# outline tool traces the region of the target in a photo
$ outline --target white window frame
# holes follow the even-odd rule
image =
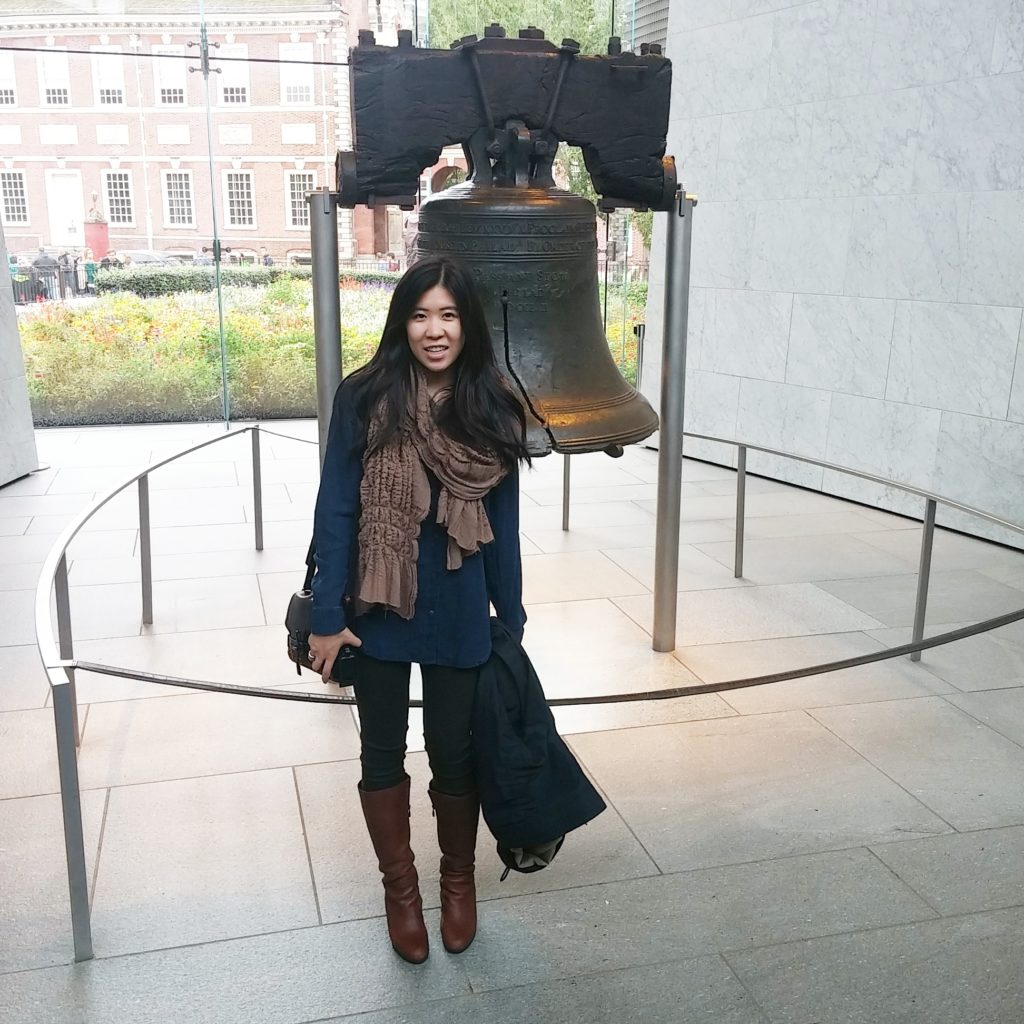
[[[193,229],[197,228],[196,215],[196,197],[194,183],[194,176],[192,170],[186,170],[169,168],[161,170],[161,191],[164,219],[164,227],[169,230],[182,229]],[[169,175],[182,175],[188,180],[189,195],[192,219],[190,223],[178,222],[172,222],[170,214],[170,200],[168,184]]]
[[[71,107],[71,84],[69,60],[65,47],[53,47],[51,52],[40,54],[38,62],[38,72],[41,107]],[[68,96],[68,104],[51,104],[46,102],[46,95],[47,89],[66,89]]]
[[[18,175],[21,180],[21,188],[25,203],[26,217],[25,221],[17,220],[12,220],[8,218],[6,206],[3,202],[2,194],[0,194],[0,221],[4,226],[21,227],[31,226],[31,212],[29,204],[26,174],[24,170],[13,170],[0,169],[0,174],[7,175]]]
[[[90,47],[93,54],[92,64],[93,87],[95,106],[107,109],[113,107],[124,107],[127,103],[127,94],[125,82],[124,65],[123,57],[116,57],[116,64],[113,56],[122,52],[118,46],[103,45]],[[106,89],[117,90],[121,92],[121,99],[119,103],[101,103],[101,92]],[[117,70],[107,81],[101,71],[103,67],[111,68],[116,66]]]
[[[188,73],[185,61],[180,59],[186,54],[186,49],[182,44],[153,46],[151,52],[154,57],[171,57],[175,59],[166,61],[157,59],[153,59],[154,106],[170,109],[182,109],[188,106]],[[161,94],[162,89],[182,89],[183,103],[167,103],[162,101]],[[174,70],[180,64],[180,71]]]
[[[279,101],[281,106],[305,108],[312,107],[316,99],[314,68],[310,65],[305,66],[283,63],[279,65],[280,79],[280,90]],[[301,60],[315,60],[315,52],[313,43],[283,43],[279,44],[279,57],[280,61]],[[309,89],[309,100],[287,100],[287,91],[289,87]]]
[[[13,102],[9,104],[0,104],[3,109],[18,105],[18,94],[13,52],[6,52],[0,51],[0,89],[9,90],[13,93]]]
[[[294,176],[299,175],[310,176],[312,180],[312,186],[311,191],[317,189],[317,173],[315,169],[298,171],[294,169],[285,172],[284,198],[285,204],[285,230],[302,231],[309,231],[310,224],[295,225],[292,220],[291,191],[291,184]]]
[[[124,228],[134,228],[136,224],[135,214],[136,210],[136,200],[132,172],[125,169],[110,170],[101,171],[102,191],[103,200],[108,221],[111,227]],[[112,176],[123,176],[127,186],[128,200],[130,204],[131,219],[127,221],[121,220],[114,220],[110,197],[110,180]]]
[[[248,169],[230,170],[222,171],[222,193],[224,226],[233,230],[252,231],[257,230],[257,212],[255,174],[254,170]],[[251,197],[253,222],[249,224],[240,224],[232,221],[230,215],[230,175],[248,175],[251,185]]]
[[[238,109],[252,106],[252,91],[248,64],[234,59],[230,61],[223,61],[219,64],[220,72],[217,76],[217,94],[219,106],[231,109]],[[222,44],[211,57],[216,63],[217,58],[227,57],[248,59],[249,51],[248,45],[243,43]],[[243,102],[225,101],[225,91],[232,88],[245,88],[245,98]]]

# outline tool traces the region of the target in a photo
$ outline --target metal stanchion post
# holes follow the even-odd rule
[[[738,449],[736,496],[735,549],[734,566],[734,577],[740,579],[743,575],[743,566],[745,531],[746,460],[747,452],[746,446],[740,445]]]
[[[73,646],[66,553],[59,561],[54,577],[54,583],[59,649],[61,659],[69,661],[73,659]],[[76,746],[80,745],[80,736],[75,675],[73,667],[67,671],[68,683],[70,690],[71,714],[74,742]]]
[[[150,512],[148,473],[138,478],[139,521],[142,600],[142,622],[150,626],[153,622],[153,599]]]
[[[262,551],[264,547],[261,465],[260,434],[259,425],[252,427],[252,461],[255,539],[255,547],[257,551]]]
[[[914,643],[922,639],[924,635],[927,602],[929,586],[936,511],[936,500],[927,498],[923,525],[917,591],[912,639]],[[918,662],[921,658],[921,651],[915,651],[910,656],[911,661]]]
[[[570,469],[571,465],[570,461],[571,457],[569,454],[563,454],[563,491],[562,514],[562,531],[569,531],[570,499]]]
[[[676,645],[676,621],[685,388],[686,346],[693,208],[696,200],[680,189],[673,208],[667,215],[664,334],[661,369],[661,411],[660,416],[654,602],[653,647],[657,652],[673,651]]]
[[[76,744],[78,740],[76,707],[72,677],[73,669],[65,668],[67,680],[51,685],[55,726],[69,887],[75,957],[76,962],[93,958],[88,884],[82,820],[81,799],[77,767]]]
[[[317,404],[320,464],[323,464],[334,397],[342,377],[342,364],[340,340],[340,312],[337,201],[337,196],[325,188],[307,196],[310,212],[313,306],[315,345]]]

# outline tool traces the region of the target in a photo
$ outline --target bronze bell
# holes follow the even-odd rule
[[[594,205],[586,199],[555,187],[522,182],[504,187],[470,180],[427,199],[420,208],[414,259],[432,255],[453,257],[466,265],[480,286],[498,362],[527,406],[528,447],[534,455],[604,451],[621,455],[621,446],[643,440],[657,429],[658,418],[646,400],[622,378],[610,353],[602,323],[597,282],[597,237]]]

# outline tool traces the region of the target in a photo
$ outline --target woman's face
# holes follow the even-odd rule
[[[441,386],[450,383],[454,376],[454,366],[462,352],[464,345],[464,335],[455,299],[443,285],[436,285],[421,296],[406,325],[409,346],[414,357],[427,372],[429,380]]]

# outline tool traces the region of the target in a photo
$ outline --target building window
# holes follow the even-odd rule
[[[309,226],[309,207],[306,200],[307,194],[315,189],[315,176],[313,172],[288,172],[288,225],[292,228],[304,228]]]
[[[187,75],[187,62],[185,58],[185,47],[178,45],[153,47],[153,63],[155,94],[159,105],[184,105],[186,101]]]
[[[0,196],[2,196],[2,216],[4,225],[26,224],[29,222],[24,173],[20,171],[2,171],[0,175]]]
[[[255,226],[255,217],[253,193],[253,176],[251,171],[226,172],[226,192],[227,224],[231,227],[250,227]]]
[[[103,106],[124,105],[125,99],[124,61],[118,46],[91,46],[93,55],[92,59],[93,81],[98,104]]]
[[[39,56],[39,69],[41,93],[44,103],[49,106],[66,106],[70,104],[70,75],[67,51],[63,49],[50,49]]]
[[[187,227],[195,227],[191,171],[163,171],[164,191],[165,219],[168,226]]]
[[[104,175],[106,205],[109,223],[119,225],[134,225],[134,220],[130,176],[129,172],[117,171],[106,171]]]
[[[249,85],[248,44],[231,44],[223,43],[217,51],[214,59],[220,58],[218,66],[220,71],[217,77],[220,88],[220,103],[226,105],[248,104],[249,100]]]
[[[16,75],[13,57],[13,53],[0,51],[0,105],[16,105]]]
[[[279,47],[281,100],[284,105],[312,105],[314,96],[314,68],[311,63],[314,59],[313,43],[280,43]]]

